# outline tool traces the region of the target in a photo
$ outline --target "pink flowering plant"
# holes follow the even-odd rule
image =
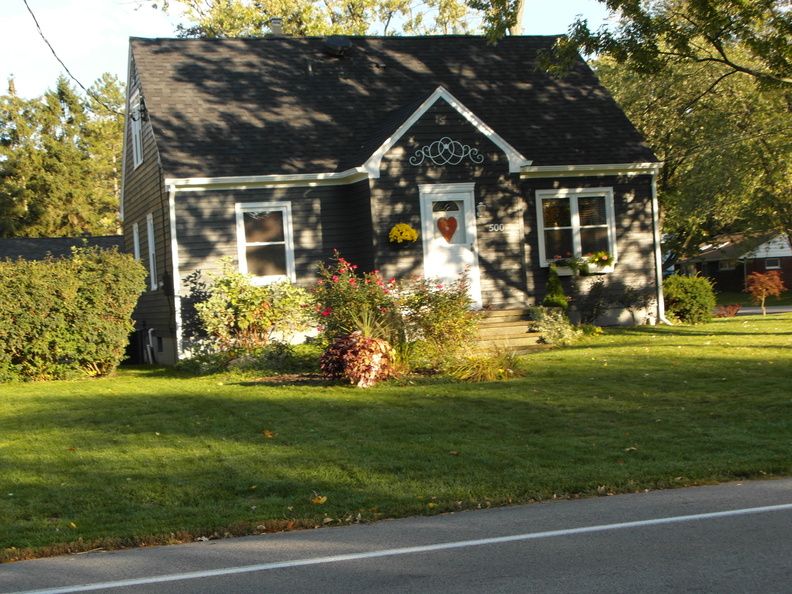
[[[331,262],[320,266],[320,278],[315,289],[316,308],[324,338],[331,345],[339,337],[355,335],[365,338],[371,337],[387,341],[394,349],[389,364],[403,370],[412,368],[416,353],[420,353],[419,367],[440,368],[448,359],[470,343],[477,331],[479,315],[471,310],[472,302],[469,296],[467,274],[452,283],[441,283],[437,280],[416,276],[404,281],[384,278],[378,270],[362,273],[336,251]],[[329,370],[338,362],[332,357],[323,361],[323,368]],[[364,355],[352,349],[358,358]]]
[[[359,273],[357,266],[344,259],[336,249],[330,264],[321,263],[319,272],[321,277],[315,288],[314,294],[321,332],[329,342],[339,335],[349,334],[358,329],[361,318],[364,314],[373,313],[379,319],[394,317],[396,309],[395,300],[396,279],[387,280],[377,271]]]

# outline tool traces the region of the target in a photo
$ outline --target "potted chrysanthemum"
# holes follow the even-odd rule
[[[399,223],[391,228],[388,236],[391,246],[397,249],[404,248],[416,242],[419,235],[417,230],[413,228],[408,224],[404,223]]]

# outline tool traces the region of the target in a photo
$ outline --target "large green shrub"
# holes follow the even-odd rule
[[[97,248],[74,249],[71,258],[32,261],[0,262],[0,380],[27,379],[61,379],[83,372],[93,376],[112,372],[123,358],[132,326],[131,315],[140,293],[144,288],[145,269],[129,255]]]
[[[308,329],[314,322],[311,297],[307,291],[294,285],[288,280],[265,285],[255,285],[250,276],[240,273],[230,259],[223,259],[221,275],[211,276],[213,284],[204,289],[207,298],[194,306],[206,332],[218,340],[221,349],[241,348],[248,349],[265,346],[276,336],[287,341],[295,333]]]
[[[700,276],[693,276],[675,275],[665,279],[663,283],[663,289],[666,307],[666,313],[684,323],[695,324],[705,323],[713,320],[713,313],[716,303],[712,282],[708,279]]]
[[[400,290],[399,309],[404,319],[406,336],[412,341],[421,341],[423,345],[423,353],[431,365],[442,364],[452,358],[460,351],[470,346],[477,333],[481,316],[480,312],[472,310],[473,303],[469,293],[468,275],[464,275],[454,282],[442,284],[435,279],[416,276],[404,282]]]

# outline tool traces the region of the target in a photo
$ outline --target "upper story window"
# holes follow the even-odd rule
[[[133,167],[136,168],[143,163],[142,120],[141,101],[139,93],[135,91],[130,98],[129,107],[129,120],[131,143]]]
[[[612,188],[585,188],[578,189],[538,190],[536,194],[538,227],[541,231],[539,246],[539,253],[542,266],[548,266],[555,258],[580,257],[600,251],[608,252],[616,259],[615,220],[613,194]]]
[[[254,282],[265,284],[284,279],[295,280],[295,275],[291,207],[290,203],[236,203],[237,240],[240,272],[254,276]]]
[[[780,269],[781,267],[780,258],[765,258],[765,269],[768,270]]]

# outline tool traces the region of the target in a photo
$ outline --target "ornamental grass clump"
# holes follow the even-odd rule
[[[487,382],[511,379],[523,376],[524,372],[519,365],[519,356],[506,348],[496,348],[487,353],[470,355],[456,359],[447,367],[447,372],[450,376],[462,381],[473,382]]]

